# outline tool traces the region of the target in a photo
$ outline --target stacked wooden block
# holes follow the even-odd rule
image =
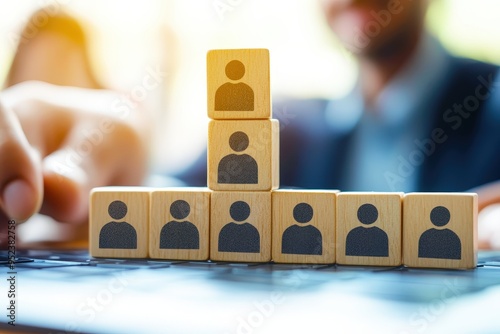
[[[270,78],[269,51],[264,49],[248,49],[246,50],[212,50],[207,53],[207,71],[208,113],[210,119],[208,135],[208,187],[212,190],[210,248],[210,259],[222,261],[255,261],[260,262],[271,261],[271,190],[279,186],[279,121],[271,119]]]
[[[209,135],[208,142],[208,188],[170,188],[112,187],[96,188],[91,192],[90,209],[90,254],[95,257],[148,258],[179,260],[205,260],[243,262],[268,262],[293,263],[397,266],[402,264],[412,267],[453,268],[474,268],[477,263],[477,195],[465,193],[348,193],[329,190],[295,190],[277,189],[279,182],[279,123],[271,118],[269,67],[269,52],[263,49],[215,50],[207,54]]]

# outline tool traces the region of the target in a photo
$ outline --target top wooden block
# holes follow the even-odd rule
[[[231,49],[229,50],[212,50],[207,53],[207,78],[208,116],[213,119],[270,119],[271,113],[269,55],[269,49]]]

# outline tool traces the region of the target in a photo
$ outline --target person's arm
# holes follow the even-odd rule
[[[125,100],[115,92],[56,86],[38,82],[26,82],[10,87],[0,93],[0,164],[0,220],[1,236],[4,237],[8,219],[23,221],[38,212],[48,215],[59,221],[78,224],[86,221],[88,213],[88,195],[91,188],[106,185],[138,185],[142,183],[147,169],[147,148],[148,118],[144,111]]]
[[[476,188],[475,188],[470,191],[478,193],[478,206],[479,212],[488,206],[494,204],[500,204],[500,180],[498,181],[492,182]]]
[[[490,217],[484,221],[479,220],[479,248],[486,249],[497,248],[500,243],[500,221],[492,221]],[[494,204],[500,204],[500,180],[489,183],[470,190],[470,191],[478,194],[478,210],[480,212],[487,207]]]

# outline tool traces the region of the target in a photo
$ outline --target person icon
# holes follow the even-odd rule
[[[251,87],[244,83],[236,83],[226,82],[218,88],[215,94],[215,111],[254,111],[254,93]],[[236,81],[241,79],[245,73],[245,67],[243,63],[237,60],[232,60],[225,66],[225,75],[231,80]]]
[[[126,222],[118,222],[112,221],[103,226],[99,234],[99,248],[118,249],[137,249],[137,234],[135,228],[130,224]],[[126,215],[128,210],[126,205],[123,201],[116,200],[109,204],[108,211],[109,216],[117,220],[123,219]]]
[[[451,229],[440,229],[432,228],[422,233],[419,240],[418,257],[421,258],[448,259],[461,259],[461,242],[458,236]],[[433,208],[430,214],[430,219],[433,225],[440,227],[447,225],[450,220],[450,212],[446,207],[438,206]]]
[[[240,224],[232,222],[225,225],[221,230],[219,234],[218,245],[218,251],[223,252],[260,253],[260,235],[258,231],[254,226],[247,222]],[[250,215],[250,207],[245,201],[235,201],[230,208],[230,215],[233,220],[239,222],[245,221]]]
[[[190,213],[190,206],[185,200],[177,200],[172,203],[170,207],[170,212],[173,218],[176,219],[165,224],[162,228],[160,234],[160,249],[199,249],[199,232],[196,226],[192,223],[188,221],[175,221],[185,219]]]
[[[346,255],[353,256],[389,257],[388,246],[388,236],[383,230],[377,227],[368,227],[360,226],[351,230],[348,234],[346,240]],[[370,225],[377,221],[378,217],[378,210],[374,205],[366,203],[360,206],[357,213],[358,220],[365,225]]]
[[[218,184],[258,184],[258,167],[257,163],[253,157],[247,154],[231,154],[222,158],[218,166]],[[246,150],[249,144],[249,139],[246,133],[239,131],[232,133],[229,139],[229,144],[232,150],[239,152]]]
[[[322,255],[322,236],[320,231],[315,226],[309,225],[306,226],[292,225],[285,230],[282,236],[282,253],[285,254],[321,255]],[[302,224],[306,224],[311,221],[313,214],[313,209],[308,203],[298,203],[293,210],[293,216],[296,222]]]

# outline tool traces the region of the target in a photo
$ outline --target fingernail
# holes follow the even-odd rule
[[[27,182],[21,179],[17,179],[10,182],[4,187],[2,196],[5,211],[9,218],[17,220],[25,220],[35,213],[37,204],[36,191]]]

